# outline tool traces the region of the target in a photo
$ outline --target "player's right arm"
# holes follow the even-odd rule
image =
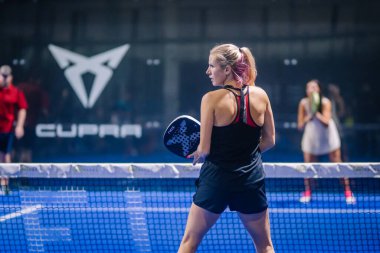
[[[305,107],[305,103],[307,103],[307,101],[304,97],[299,103],[298,109],[297,122],[297,128],[302,131],[306,123],[312,119],[312,115],[307,115],[306,112]]]
[[[194,153],[189,156],[189,158],[193,158],[193,164],[196,164],[198,162],[202,162],[207,155],[208,155],[210,151],[211,141],[211,135],[214,122],[214,113],[213,98],[210,92],[205,94],[202,98],[201,107],[201,121],[200,138],[200,142],[197,149]]]

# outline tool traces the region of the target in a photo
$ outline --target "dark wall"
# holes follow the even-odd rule
[[[73,159],[76,154],[88,155],[118,152],[137,159],[140,155],[161,152],[160,136],[162,129],[174,115],[185,113],[198,116],[201,96],[212,88],[205,73],[209,51],[215,44],[229,42],[251,48],[256,58],[258,69],[257,85],[262,86],[270,96],[279,132],[283,126],[296,120],[298,102],[304,95],[305,84],[308,80],[316,78],[322,81],[325,89],[330,82],[338,85],[345,100],[348,112],[343,120],[361,136],[362,124],[380,124],[380,107],[377,98],[380,92],[376,75],[380,66],[380,18],[378,14],[380,2],[375,0],[349,1],[296,0],[278,1],[215,1],[177,1],[129,0],[125,1],[5,0],[0,2],[0,64],[9,64],[13,67],[16,85],[37,80],[48,102],[35,106],[33,127],[39,123],[88,123],[141,124],[146,132],[142,138],[130,140],[125,144],[122,140],[94,138],[93,142],[100,146],[95,149],[90,140],[66,139],[35,139],[34,143],[59,143],[54,148],[34,147],[36,157],[47,159],[46,154],[61,154]],[[112,77],[92,108],[84,108],[48,48],[50,43],[84,56],[90,57],[126,44],[131,46],[114,71]],[[293,153],[300,154],[298,140],[300,133],[285,129],[281,135],[294,141]],[[92,88],[94,74],[86,72],[82,77],[88,93]],[[375,142],[369,153],[378,154],[378,131],[375,126]]]

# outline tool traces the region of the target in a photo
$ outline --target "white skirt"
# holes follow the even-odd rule
[[[328,127],[324,125],[317,119],[313,118],[312,120],[307,123],[305,127],[301,145],[302,151],[314,155],[323,155],[328,154],[333,151],[341,147],[341,142],[340,138],[335,122],[331,118]]]

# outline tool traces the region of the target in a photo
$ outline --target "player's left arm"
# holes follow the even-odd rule
[[[22,91],[18,90],[17,103],[18,110],[17,115],[17,120],[15,130],[15,135],[18,140],[24,136],[24,126],[27,114],[27,112],[28,104],[24,94]]]
[[[20,109],[18,112],[17,117],[17,121],[15,129],[15,135],[18,140],[24,136],[24,126],[27,112],[26,109]]]
[[[275,145],[275,129],[273,113],[271,106],[271,104],[269,98],[266,93],[262,89],[262,96],[263,102],[265,105],[264,119],[264,123],[262,127],[262,131],[261,140],[259,146],[261,152],[265,152],[271,148]]]
[[[327,98],[322,101],[322,113],[318,112],[315,115],[315,116],[321,123],[327,127],[332,116],[331,114],[332,112],[331,103]]]
[[[211,135],[213,126],[214,118],[214,110],[212,100],[212,96],[209,92],[202,97],[201,108],[201,121],[200,138],[200,142],[196,151],[188,157],[193,157],[193,164],[196,164],[198,162],[203,162],[205,158],[209,153],[210,151],[211,139]]]

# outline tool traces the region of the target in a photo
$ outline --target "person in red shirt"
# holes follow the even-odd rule
[[[14,135],[18,139],[22,138],[24,134],[24,125],[27,111],[27,102],[23,93],[12,84],[13,80],[12,71],[11,67],[7,65],[0,66],[0,162],[11,163],[11,150]],[[1,178],[1,189],[4,193],[8,191],[8,178]]]

